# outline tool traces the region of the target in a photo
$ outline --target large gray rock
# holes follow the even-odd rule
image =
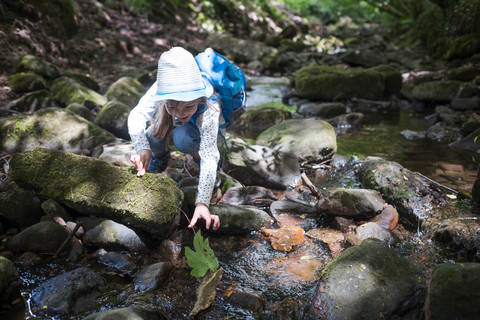
[[[324,119],[326,119],[341,115],[346,113],[346,108],[345,104],[336,102],[326,102],[322,103],[308,102],[310,103],[301,104],[298,109],[298,113],[299,113],[307,117],[318,117]]]
[[[10,117],[0,119],[0,148],[8,153],[19,152],[32,149],[39,147],[52,149],[63,150],[71,152],[83,152],[88,154],[96,148],[115,140],[115,136],[81,117],[64,110],[56,108],[47,108],[36,112],[33,114],[26,114]]]
[[[162,239],[168,236],[169,232],[178,224],[178,211],[184,196],[173,180],[161,174],[154,174],[148,173],[141,178],[136,176],[135,170],[117,167],[100,160],[59,151],[44,149],[36,149],[30,151],[14,154],[10,161],[10,178],[26,189],[34,190],[38,195],[53,199],[81,213],[114,220],[122,224],[145,231]]]
[[[133,320],[131,319],[140,320],[167,320],[171,319],[160,310],[150,310],[144,309],[137,307],[126,307],[112,310],[102,311],[96,313],[88,316],[82,320]]]
[[[277,189],[284,189],[291,185],[295,185],[300,179],[300,170],[297,158],[295,154],[281,150],[275,150],[271,148],[259,145],[249,145],[241,139],[229,139],[228,143],[230,148],[230,152],[226,153],[223,163],[223,169],[226,173],[239,181],[245,185],[254,185]]]
[[[131,108],[125,104],[119,101],[114,100],[107,103],[102,107],[95,118],[94,123],[100,127],[112,133],[117,137],[127,140],[130,140],[130,136],[128,132],[128,128],[127,124],[128,116],[131,110]]]
[[[385,243],[376,239],[368,239],[363,241],[361,245],[349,248],[336,258],[323,270],[321,279],[317,286],[311,310],[312,316],[318,319],[375,319],[382,317],[389,319],[395,318],[395,314],[410,315],[404,319],[420,319],[423,305],[422,300],[416,294],[423,291],[418,286],[421,276],[408,261],[400,257]]]
[[[430,184],[431,182],[420,175],[407,169],[395,162],[385,160],[379,157],[369,157],[364,160],[359,168],[358,174],[361,181],[365,188],[377,190],[381,193],[386,202],[394,206],[397,210],[401,219],[409,223],[415,227],[421,222],[425,221],[431,213],[434,207],[433,202],[444,203],[448,202],[446,196],[436,191]]]
[[[294,153],[298,158],[310,161],[323,161],[332,157],[337,149],[335,129],[327,122],[323,120],[311,119],[290,119],[271,127],[257,137],[256,144],[266,146],[275,150]]]
[[[98,274],[89,268],[83,267],[56,276],[45,281],[33,290],[31,296],[31,304],[32,312],[37,315],[48,316],[66,316],[86,311],[93,307],[96,303],[101,294],[101,290],[105,285],[105,280]]]
[[[221,227],[215,232],[229,234],[247,234],[253,231],[258,231],[264,228],[270,227],[274,220],[264,211],[252,206],[238,206],[216,205],[212,205],[210,208],[211,213],[219,216],[221,223]]]
[[[449,147],[465,155],[474,157],[478,156],[478,152],[480,149],[479,145],[477,141],[477,138],[480,134],[480,129],[478,129],[473,132],[469,134],[461,139],[457,141],[455,141],[449,144]]]
[[[11,238],[7,241],[6,246],[7,249],[14,252],[20,252],[55,253],[60,248],[69,235],[69,231],[64,227],[52,221],[42,221],[22,231]],[[71,247],[68,243],[65,249]]]
[[[4,224],[5,224],[11,227],[28,227],[40,221],[43,214],[41,206],[41,201],[33,191],[20,188],[15,182],[10,182],[5,190],[0,193],[0,216]]]
[[[141,252],[145,250],[146,246],[139,237],[132,229],[108,219],[103,219],[91,217],[81,218],[81,220],[85,229],[85,233],[83,240],[86,245],[98,248],[103,248],[107,250],[127,250],[133,252]]]
[[[155,290],[162,286],[166,281],[168,279],[169,275],[173,268],[173,265],[169,262],[157,262],[159,263],[152,264],[145,267],[136,274],[134,281],[134,286],[135,290],[142,292],[150,292]]]
[[[381,212],[386,204],[380,193],[374,190],[363,189],[334,188],[336,189],[326,189],[321,191],[321,197],[317,203],[316,206],[319,213],[338,216],[372,216]]]
[[[480,319],[480,292],[478,289],[480,285],[480,263],[471,263],[449,264],[444,263],[436,266],[433,271],[429,284],[427,297],[425,305],[425,320],[472,319]]]

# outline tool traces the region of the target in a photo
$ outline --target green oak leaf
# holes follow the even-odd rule
[[[200,231],[196,233],[193,240],[194,252],[190,247],[185,247],[185,254],[187,261],[188,266],[192,268],[191,275],[199,278],[204,276],[209,269],[213,272],[216,272],[219,267],[219,263],[217,258],[216,258],[212,249],[210,248],[208,239],[204,240]]]

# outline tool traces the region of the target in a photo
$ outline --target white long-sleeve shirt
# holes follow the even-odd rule
[[[199,129],[201,139],[199,153],[201,160],[201,166],[196,203],[202,203],[208,206],[210,202],[215,183],[218,163],[220,156],[217,144],[220,116],[220,105],[216,103],[213,108],[207,107],[205,112],[199,115],[197,119],[196,124]],[[154,96],[156,92],[156,81],[141,99],[137,105],[130,113],[128,119],[128,130],[135,149],[137,153],[141,150],[151,150],[148,140],[145,134],[146,126],[147,122],[151,120],[160,104],[155,100]]]

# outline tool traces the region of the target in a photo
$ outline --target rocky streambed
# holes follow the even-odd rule
[[[210,292],[216,295],[195,316],[200,319],[222,318],[261,319],[326,319],[347,318],[430,319],[473,318],[478,315],[478,219],[468,195],[475,179],[475,165],[461,157],[477,153],[475,111],[478,107],[478,62],[472,61],[451,71],[422,73],[404,72],[398,52],[389,52],[390,66],[366,65],[359,55],[325,56],[272,54],[272,62],[286,58],[289,68],[299,71],[283,79],[277,77],[255,84],[255,77],[249,77],[249,109],[229,130],[228,144],[231,152],[224,153],[210,210],[221,217],[222,225],[215,233],[201,228],[219,262],[223,277]],[[193,232],[186,228],[194,201],[197,169],[189,157],[172,152],[164,174],[150,174],[138,179],[127,158],[134,151],[126,131],[126,116],[152,80],[151,72],[136,70],[113,82],[102,94],[91,77],[61,71],[54,65],[28,55],[19,59],[16,72],[9,84],[20,96],[2,106],[0,124],[3,163],[0,214],[2,225],[0,294],[3,316],[31,319],[94,319],[109,318],[172,319],[190,318],[202,280],[193,276],[185,257],[185,247],[193,247]],[[441,159],[442,171],[425,172],[414,163],[431,163],[439,156],[411,146],[417,142],[455,150],[461,156]],[[423,119],[402,129],[399,136],[386,128],[408,122],[404,118]],[[398,149],[394,141],[403,141]]]

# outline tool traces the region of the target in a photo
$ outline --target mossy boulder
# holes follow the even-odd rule
[[[290,112],[272,107],[264,107],[262,108],[257,108],[249,109],[233,123],[228,128],[228,132],[229,132],[242,137],[254,139],[262,132],[274,125],[292,118],[292,116]]]
[[[422,229],[436,242],[442,245],[445,251],[450,251],[453,255],[464,258],[464,261],[477,261],[480,257],[480,226],[477,222],[478,216],[474,211],[466,211],[454,203],[450,203],[436,210],[422,225]],[[476,201],[474,193],[474,199],[472,200]],[[474,191],[476,187],[474,183]]]
[[[323,161],[332,157],[337,149],[335,129],[327,122],[323,120],[311,119],[290,119],[269,128],[259,135],[256,140],[256,144],[266,146],[273,149],[285,152],[290,152],[295,154],[299,158],[311,161]]]
[[[447,201],[446,196],[440,193],[430,186],[430,182],[420,175],[405,168],[398,163],[378,157],[367,157],[361,164],[358,171],[359,178],[365,188],[376,190],[380,192],[387,203],[392,204],[397,210],[401,219],[417,228],[419,222],[425,221],[433,211],[435,201],[444,205]]]
[[[464,83],[460,81],[446,80],[448,81],[433,81],[422,83],[414,87],[411,93],[411,97],[416,100],[423,101],[442,103],[449,102],[456,96],[459,90]]]
[[[165,238],[178,222],[179,209],[183,199],[183,194],[177,187],[175,182],[164,175],[147,173],[144,177],[137,177],[135,169],[118,167],[96,159],[60,151],[37,148],[26,152],[14,154],[10,161],[10,178],[26,190],[33,190],[37,195],[53,199],[64,205],[81,213],[109,219],[149,233],[158,238]]]
[[[85,105],[77,103],[73,103],[68,105],[65,109],[84,118],[89,121],[93,122],[95,117],[91,110],[86,107]]]
[[[476,76],[480,76],[480,67],[470,66],[466,65],[450,70],[447,75],[449,81],[450,80],[455,80],[468,82],[474,80]]]
[[[23,55],[18,58],[14,66],[16,73],[31,72],[43,76],[44,78],[52,80],[57,78],[60,76],[60,72],[57,66],[42,59],[31,55]]]
[[[419,285],[423,280],[419,273],[407,260],[402,258],[384,242],[376,239],[365,239],[360,246],[355,246],[347,249],[330,263],[322,272],[322,279],[318,284],[316,294],[313,301],[311,310],[316,319],[376,319],[380,316],[387,318],[395,318],[396,312],[410,314],[410,319],[418,319],[421,314],[423,305],[415,294],[423,289]]]
[[[378,50],[370,50],[366,49],[360,51],[356,50],[352,50],[349,52],[342,54],[341,60],[346,63],[352,66],[373,67],[378,65],[385,64],[388,60],[384,53]]]
[[[456,37],[449,39],[447,48],[446,49],[447,51],[444,57],[448,60],[467,58],[479,52],[480,52],[480,44],[479,33],[475,34],[471,33],[471,34],[460,35]]]
[[[425,318],[429,320],[434,319],[444,320],[451,319],[478,319],[480,312],[480,292],[478,288],[480,285],[480,263],[443,263],[436,266],[433,271],[429,285],[427,297],[425,305]]]
[[[109,101],[115,100],[124,104],[131,108],[135,107],[139,100],[144,94],[146,92],[146,88],[137,80],[131,77],[122,77],[111,85],[107,91],[105,95]]]
[[[14,299],[21,297],[20,290],[22,286],[22,282],[17,271],[13,262],[6,258],[0,255],[0,305],[8,304],[12,303]],[[4,308],[0,307],[0,311]]]
[[[72,103],[78,103],[83,104],[92,109],[95,107],[100,107],[104,105],[107,101],[105,97],[99,93],[87,87],[73,79],[64,76],[55,80],[52,84],[50,91],[53,98],[59,102],[62,106],[66,106]]]
[[[8,80],[9,85],[14,92],[21,93],[28,92],[45,89],[47,86],[45,79],[40,75],[33,73],[21,72],[11,75]]]
[[[128,118],[131,108],[124,103],[116,100],[110,101],[102,107],[95,118],[94,122],[100,127],[112,133],[118,137],[126,140],[130,140],[127,123]]]
[[[91,153],[94,149],[115,140],[115,136],[81,117],[62,109],[54,108],[48,108],[37,111],[33,114],[24,114],[0,119],[0,148],[9,153],[20,152],[39,147],[52,149],[65,150],[72,152],[83,152],[87,154]]]
[[[403,86],[403,81],[402,74],[396,69],[388,65],[382,64],[384,65],[379,65],[372,68],[370,70],[376,71],[381,73],[383,77],[385,82],[385,86],[384,97],[389,97],[393,95],[399,95]]]
[[[305,98],[313,100],[344,100],[354,98],[354,97],[375,100],[379,100],[385,98],[386,90],[386,75],[382,72],[372,69],[354,68],[344,69],[323,65],[311,65],[302,68],[295,73],[291,79],[292,85],[298,95]]]
[[[30,112],[34,112],[38,110],[47,108],[52,107],[59,107],[58,103],[54,100],[48,90],[39,90],[37,91],[29,92],[22,95],[19,98],[9,102],[5,107],[5,109],[10,110],[17,111],[21,113]]]
[[[66,72],[62,74],[64,76],[74,80],[79,83],[86,87],[91,89],[92,90],[99,92],[100,88],[100,87],[98,83],[95,79],[90,76],[82,74],[71,72]]]

